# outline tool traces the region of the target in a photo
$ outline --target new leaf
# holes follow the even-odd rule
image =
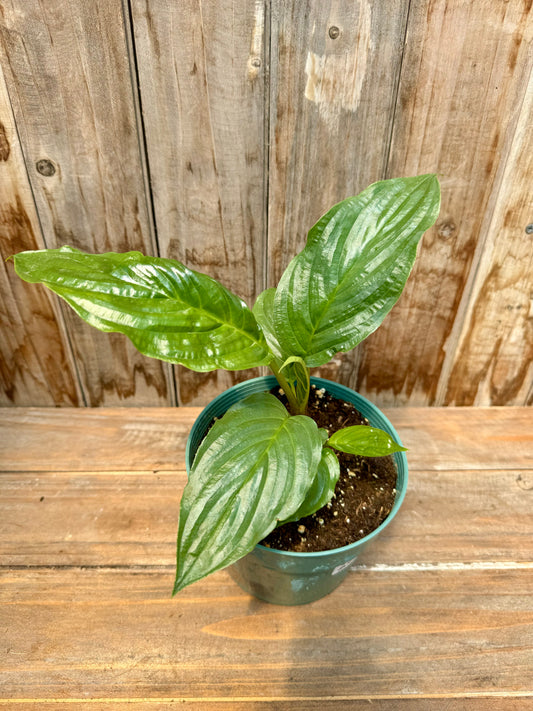
[[[334,433],[327,441],[327,445],[343,452],[362,456],[375,457],[385,456],[395,452],[408,451],[404,447],[395,442],[393,438],[386,432],[378,428],[364,425],[357,425],[344,428]]]

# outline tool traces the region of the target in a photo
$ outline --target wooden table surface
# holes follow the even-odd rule
[[[179,500],[185,481],[184,446],[198,408],[76,409],[7,408],[0,410],[0,709],[150,709],[185,708],[221,711],[370,709],[500,711],[533,709],[533,410],[523,408],[386,410],[409,449],[410,482],[405,502],[398,515],[337,591],[311,605],[289,608],[262,603],[241,591],[223,570],[171,597]]]

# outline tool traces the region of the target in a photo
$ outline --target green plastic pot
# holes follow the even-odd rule
[[[259,544],[245,557],[227,568],[231,576],[245,591],[267,602],[284,605],[295,605],[308,603],[329,594],[343,581],[354,561],[372,540],[376,538],[393,519],[401,505],[407,488],[408,474],[407,460],[404,451],[393,454],[397,469],[396,498],[391,512],[381,525],[363,538],[349,545],[332,550],[317,552],[290,552],[271,549]],[[191,429],[186,448],[186,466],[189,473],[196,452],[214,417],[221,417],[232,405],[250,394],[270,390],[278,383],[273,375],[256,378],[237,384],[217,397],[202,411]],[[401,445],[398,435],[391,423],[375,405],[355,391],[334,382],[313,376],[310,381],[318,388],[323,388],[333,396],[353,404],[358,411],[369,420],[370,424],[386,431]]]

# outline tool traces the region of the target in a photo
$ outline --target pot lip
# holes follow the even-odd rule
[[[408,471],[407,458],[405,452],[397,452],[392,455],[395,459],[397,467],[402,469],[403,477],[403,485],[397,492],[393,507],[388,515],[380,525],[364,537],[347,545],[329,550],[304,552],[288,551],[270,548],[259,543],[254,547],[260,550],[262,554],[280,556],[297,559],[323,558],[341,554],[364,546],[375,537],[390,523],[397,513],[405,497],[408,481]],[[195,426],[206,415],[207,411],[226,398],[228,393],[243,390],[248,386],[252,388],[260,384],[265,385],[265,389],[270,389],[278,383],[274,375],[266,375],[252,378],[236,384],[216,396],[201,412],[193,425],[189,434],[186,445],[186,469],[188,475],[192,449],[191,436]],[[337,392],[335,396],[346,397],[349,402],[354,395],[359,402],[374,412],[378,413],[386,422],[391,434],[401,446],[402,442],[392,423],[374,403],[353,389],[331,380],[317,376],[311,376],[311,384],[326,388],[332,385]]]

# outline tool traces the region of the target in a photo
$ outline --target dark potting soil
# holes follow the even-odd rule
[[[334,451],[340,462],[340,476],[331,502],[315,513],[296,522],[285,524],[273,530],[261,543],[267,547],[294,552],[311,552],[329,550],[347,545],[361,539],[379,526],[391,511],[395,500],[397,472],[393,457],[362,457]],[[318,426],[327,429],[330,435],[344,427],[370,423],[351,404],[334,398],[321,389],[312,386],[307,414],[314,419]],[[286,399],[278,387],[271,392],[287,405]]]

